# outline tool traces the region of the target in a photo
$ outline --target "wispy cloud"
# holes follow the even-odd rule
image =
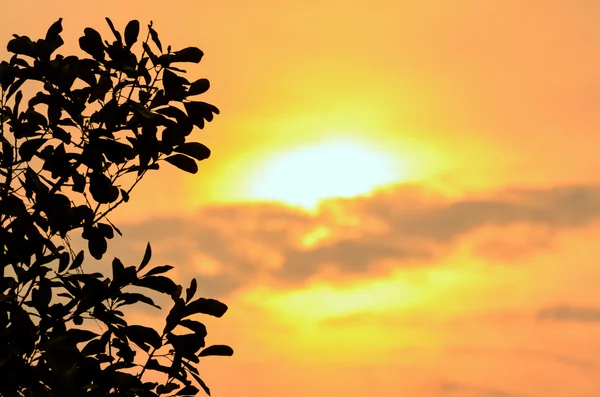
[[[441,382],[439,386],[441,393],[449,396],[456,395],[474,397],[522,397],[522,394],[517,394],[500,389],[496,389],[474,386],[456,382]]]
[[[600,307],[581,307],[565,305],[557,305],[557,306],[541,309],[538,313],[538,318],[541,320],[545,320],[563,322],[597,323],[600,323]]]
[[[373,271],[382,263],[393,263],[392,267],[432,266],[447,253],[460,238],[486,228],[495,228],[496,232],[474,238],[476,254],[486,258],[513,258],[547,248],[553,233],[583,227],[600,218],[600,186],[576,186],[547,189],[525,189],[505,191],[475,199],[467,198],[451,201],[413,186],[400,186],[366,197],[333,201],[324,205],[317,214],[309,214],[277,204],[236,204],[206,207],[184,217],[172,217],[122,225],[125,236],[112,242],[114,252],[135,262],[141,255],[146,242],[151,241],[158,260],[172,262],[181,273],[202,275],[208,291],[219,295],[228,294],[257,277],[265,277],[287,283],[301,283],[316,275],[325,267],[337,269],[341,274],[359,276]],[[512,227],[523,227],[541,230],[530,239],[523,233],[500,233]]]

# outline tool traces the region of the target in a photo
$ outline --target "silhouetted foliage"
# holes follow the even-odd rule
[[[204,53],[196,47],[165,51],[151,22],[139,57],[131,50],[139,42],[140,22],[130,21],[122,34],[106,19],[115,39],[111,44],[94,29],[86,28],[78,44],[91,58],[53,54],[63,44],[61,18],[52,25],[43,39],[33,41],[26,36],[15,35],[6,48],[14,54],[9,62],[0,62],[0,324],[0,396],[129,396],[196,395],[200,388],[210,393],[195,367],[201,357],[213,355],[231,356],[232,348],[220,345],[205,347],[206,327],[191,316],[201,314],[222,317],[228,306],[214,299],[196,298],[197,284],[194,278],[186,290],[164,275],[172,266],[159,266],[146,270],[152,256],[149,243],[139,266],[127,266],[115,257],[109,274],[85,272],[85,251],[73,252],[69,236],[80,228],[91,256],[101,260],[107,249],[107,241],[121,232],[106,217],[116,206],[128,201],[130,192],[149,170],[158,170],[163,161],[195,174],[198,161],[208,158],[211,151],[201,143],[187,140],[194,126],[201,128],[219,112],[215,106],[190,98],[209,89],[208,80],[187,81],[177,63],[199,63]],[[163,330],[127,323],[120,308],[127,305],[148,305],[161,309],[143,292],[152,290],[169,296],[173,302]],[[26,103],[23,99],[24,82],[41,87]],[[163,384],[143,381],[150,370],[162,374]]]

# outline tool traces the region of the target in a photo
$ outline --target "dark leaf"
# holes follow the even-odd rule
[[[106,371],[109,384],[112,384],[119,389],[137,389],[142,386],[141,382],[138,378],[131,374],[122,372],[114,371]],[[124,352],[121,350],[121,354]]]
[[[151,298],[139,293],[121,293],[118,298],[121,303],[119,306],[126,305],[134,304],[138,302],[142,302],[152,306],[156,308],[160,309],[160,306],[156,305]]]
[[[174,106],[168,106],[168,107],[155,110],[155,112],[172,118],[180,122],[186,121],[188,117],[185,112],[184,112],[180,109]]]
[[[117,92],[122,91],[124,87],[130,86],[136,84],[136,82],[131,80],[123,80],[114,86],[114,91]]]
[[[94,59],[99,60],[104,60],[104,53],[105,47],[102,41],[101,35],[95,30],[91,28],[85,28],[84,31],[84,35],[79,40],[80,48],[87,53],[91,55]]]
[[[203,102],[184,102],[184,106],[188,115],[194,124],[200,128],[204,128],[204,120],[209,122],[213,120],[213,114],[219,114],[219,110],[214,106],[210,104]]]
[[[15,73],[15,69],[7,61],[2,61],[0,64],[0,86],[5,89],[13,82],[16,76]],[[32,106],[34,105],[29,105]]]
[[[21,55],[25,55],[34,58],[38,55],[35,49],[35,45],[28,36],[17,36],[16,34],[14,39],[10,40],[7,46],[7,50],[10,52]]]
[[[119,196],[119,189],[112,185],[111,180],[106,176],[104,174],[95,172],[91,174],[89,180],[90,182],[89,186],[89,190],[93,198],[99,203],[104,204],[113,202],[117,200]]]
[[[143,105],[139,103],[135,102],[133,102],[133,108],[136,113],[147,119],[153,118],[156,116],[150,110]]]
[[[205,325],[197,321],[188,319],[184,319],[180,321],[180,325],[185,327],[191,330],[203,337],[207,337],[207,331]]]
[[[209,158],[211,153],[210,149],[201,143],[197,142],[189,142],[178,146],[174,150],[175,152],[182,153],[194,158],[199,161]]]
[[[4,137],[1,138],[4,138],[1,143],[2,150],[1,151],[2,154],[1,163],[4,168],[10,167],[13,163],[14,161],[14,156],[16,156],[16,154],[14,150],[13,145],[8,142]],[[34,175],[35,175],[35,172],[31,171]]]
[[[94,86],[89,98],[88,101],[90,104],[96,100],[100,100],[104,101],[106,95],[109,90],[113,87],[113,83],[111,79],[107,75],[102,75],[98,81],[98,83]]]
[[[88,330],[78,329],[70,329],[67,331],[69,339],[73,340],[76,343],[85,342],[90,340],[100,335]]]
[[[187,73],[186,70],[180,68],[174,67],[171,65],[168,68],[168,70],[175,71],[183,73]]]
[[[210,395],[210,390],[208,386],[205,383],[199,376],[192,372],[190,372],[190,373],[202,388],[209,397]]]
[[[154,54],[149,46],[145,41],[144,43],[143,41],[142,46],[145,52],[149,55],[149,59],[151,60],[153,65],[156,66],[158,65],[158,57]]]
[[[114,25],[111,20],[107,17],[106,16],[106,20],[117,41],[122,44],[122,38],[119,32],[115,29]]]
[[[155,108],[161,106],[169,104],[169,100],[166,96],[164,90],[160,89],[162,90],[157,91],[154,97],[151,101],[149,108]]]
[[[86,356],[98,354],[106,352],[106,347],[109,341],[110,337],[110,331],[106,331],[100,339],[96,339],[89,342],[81,351],[82,355]]]
[[[31,108],[28,108],[25,114],[28,121],[33,124],[44,127],[47,127],[48,123],[46,117],[41,114],[30,107]]]
[[[12,328],[18,330],[19,336],[17,342],[22,352],[26,355],[30,354],[35,350],[36,332],[36,327],[33,323],[28,313],[24,309],[17,305],[14,309],[11,315]]]
[[[113,224],[111,224],[112,229],[118,233],[120,237],[121,235],[122,237],[122,234],[120,230]]]
[[[138,92],[138,96],[139,100],[142,105],[146,105],[150,99],[151,97],[151,93],[148,91],[143,90],[139,90]]]
[[[32,108],[41,103],[48,105],[50,104],[52,100],[52,96],[41,92],[37,92],[28,102],[28,108]]]
[[[91,87],[95,87],[98,83],[96,75],[98,68],[98,62],[92,59],[80,59],[78,62],[78,68],[77,66],[78,74],[78,78],[87,83]]]
[[[45,39],[46,41],[51,42],[57,38],[62,31],[63,30],[62,25],[62,18],[59,18],[58,20],[51,25],[47,32]]]
[[[72,174],[72,178],[73,182],[72,190],[76,192],[83,193],[85,189],[86,183],[86,177],[76,172]]]
[[[179,384],[172,382],[170,382],[165,385],[159,385],[156,389],[157,394],[168,394],[175,390],[177,390],[180,386]]]
[[[7,215],[14,216],[22,216],[27,215],[27,209],[24,204],[22,200],[15,195],[9,194],[4,200],[0,200],[0,213]]]
[[[231,356],[235,353],[231,347],[224,345],[214,345],[206,348],[201,351],[198,355],[199,357],[210,356]]]
[[[83,262],[84,256],[84,252],[82,249],[76,256],[71,264],[71,265],[69,268],[69,270],[74,270],[80,267]]]
[[[185,310],[185,317],[194,314],[205,314],[217,317],[222,317],[228,309],[227,305],[217,300],[203,298],[199,298],[186,305]]]
[[[168,342],[171,343],[176,352],[186,358],[192,359],[200,349],[204,347],[204,337],[195,334],[175,335],[169,332],[167,335]]]
[[[114,237],[113,228],[108,224],[100,222],[96,224],[96,226],[101,235],[107,238],[107,239],[111,239]]]
[[[26,79],[22,78],[17,80],[12,84],[11,84],[8,90],[6,98],[7,102],[17,90],[25,83]],[[22,98],[22,94],[19,90],[16,97],[19,100],[14,102],[19,102]],[[18,112],[14,111],[12,112],[15,114]],[[18,109],[18,106],[14,107]]]
[[[19,65],[25,67],[23,68],[27,68],[30,67],[29,63],[25,60],[21,58],[19,58],[16,54],[12,56],[10,60],[10,65]]]
[[[126,46],[129,48],[137,41],[139,32],[140,30],[140,26],[139,21],[135,20],[131,20],[127,25],[124,32]]]
[[[152,360],[149,360],[146,366],[146,368],[152,370],[164,373],[165,374],[170,374],[171,370],[169,367],[162,365],[155,359],[150,359]]]
[[[145,277],[159,274],[168,272],[169,270],[173,269],[173,266],[167,265],[163,265],[165,266],[158,266],[152,269],[143,276],[141,277]]]
[[[48,139],[42,138],[38,138],[36,139],[31,139],[24,142],[20,145],[19,149],[19,153],[23,161],[30,161],[33,156],[38,150]]]
[[[136,154],[134,149],[130,146],[124,143],[119,142],[113,139],[98,139],[97,146],[108,160],[116,164],[120,164],[124,163],[128,160],[134,159]]]
[[[149,262],[151,258],[152,253],[150,243],[147,243],[147,245],[142,261],[139,266],[137,270],[137,272],[139,272],[145,268]]]
[[[181,76],[179,76],[169,70],[164,70],[162,80],[165,93],[168,97],[173,98],[178,100],[183,98],[186,94],[186,88],[183,86],[189,84],[188,80]]]
[[[175,154],[164,159],[171,164],[184,171],[194,174],[198,172],[198,166],[194,159],[188,157],[181,154]]]
[[[42,279],[39,283],[39,288],[32,290],[32,302],[37,309],[41,313],[46,312],[52,297],[52,291],[47,279]]]
[[[180,297],[183,289],[181,285],[177,285],[174,291],[171,295],[172,299],[175,300],[179,300]]]
[[[195,278],[194,278],[191,280],[190,287],[186,289],[186,303],[190,301],[192,299],[196,292],[197,288],[197,282]]]
[[[199,389],[192,385],[187,385],[177,393],[174,395],[189,396],[194,396],[198,393]]]
[[[26,161],[30,161],[33,156],[38,150],[48,139],[42,138],[38,138],[36,139],[31,139],[24,142],[20,145],[19,150],[20,155],[22,160]]]
[[[138,62],[137,69],[136,69],[139,75],[143,76],[148,86],[151,84],[152,80],[148,71],[147,67],[147,63],[149,59],[149,57],[147,57],[143,56],[141,60]]]
[[[133,285],[147,288],[166,294],[171,295],[175,290],[177,285],[170,279],[166,277],[162,276],[150,276],[142,278],[133,281]]]
[[[152,39],[155,44],[159,49],[161,52],[162,54],[162,45],[159,39],[157,32],[150,26],[149,27],[149,31]]]
[[[125,330],[127,337],[133,342],[145,351],[149,351],[149,346],[153,347],[157,349],[162,346],[162,339],[156,330],[148,327],[137,325],[130,325]]]
[[[209,80],[204,78],[199,79],[193,82],[188,90],[188,96],[198,95],[204,93],[209,89],[210,85]]]
[[[60,140],[66,144],[70,144],[71,142],[71,134],[65,130],[60,127],[55,125],[56,126],[52,126],[52,136]]]
[[[179,323],[185,314],[183,310],[185,307],[185,302],[181,299],[173,299],[175,303],[169,312],[166,318],[166,322],[165,327],[163,331],[166,334],[172,331]]]
[[[63,45],[64,43],[63,39],[59,35],[51,41],[42,41],[37,44],[40,46],[39,51],[39,56],[41,60],[47,61],[50,59],[50,55],[57,49]]]
[[[199,63],[203,56],[203,52],[199,48],[195,47],[188,47],[181,50],[175,52],[171,57],[171,62],[184,62]]]
[[[121,195],[123,199],[124,202],[128,202],[129,200],[129,195],[126,190],[120,189]]]
[[[93,234],[88,240],[88,248],[90,253],[95,259],[100,260],[106,251],[107,249],[107,243],[106,238],[98,234]]]
[[[114,258],[112,262],[112,268],[113,278],[115,281],[119,279],[124,276],[123,275],[125,270],[125,268],[122,262],[118,258]]]
[[[66,252],[64,252],[60,254],[59,259],[59,263],[58,272],[60,273],[64,272],[67,268],[69,264],[70,260],[70,257],[68,253]]]

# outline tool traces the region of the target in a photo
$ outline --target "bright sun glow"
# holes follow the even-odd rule
[[[249,182],[247,195],[251,198],[261,200],[273,200],[312,209],[323,199],[335,197],[350,197],[367,193],[379,186],[405,180],[407,171],[402,166],[401,161],[383,149],[372,147],[361,142],[345,141],[333,141],[283,152],[267,160],[257,171]]]

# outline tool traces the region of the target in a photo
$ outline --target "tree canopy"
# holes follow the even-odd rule
[[[109,18],[105,18],[115,40],[104,40],[98,31],[87,27],[78,42],[86,57],[55,54],[62,44],[62,18],[50,26],[45,37],[34,41],[26,36],[15,35],[6,48],[13,56],[0,65],[0,396],[123,396],[196,395],[200,389],[211,395],[196,366],[202,356],[231,356],[234,350],[224,345],[205,346],[206,328],[196,317],[200,314],[221,317],[228,307],[217,300],[197,297],[197,281],[192,279],[186,288],[165,275],[173,267],[169,265],[149,266],[152,252],[149,243],[139,264],[127,265],[115,257],[106,273],[85,270],[90,256],[98,260],[106,254],[108,241],[122,233],[107,217],[114,208],[129,201],[130,192],[146,174],[168,164],[190,173],[198,172],[198,162],[210,157],[210,150],[202,143],[189,140],[194,127],[202,128],[220,111],[213,105],[196,99],[210,88],[208,79],[189,81],[180,65],[201,62],[203,51],[191,46],[177,51],[163,46],[151,21],[145,39],[140,40],[140,22],[131,20],[120,33]],[[162,330],[128,322],[122,310],[127,305],[160,307],[151,298],[152,293],[164,294],[173,301]],[[74,251],[70,238],[76,230],[87,243],[87,250]],[[25,101],[26,90],[35,92]]]

